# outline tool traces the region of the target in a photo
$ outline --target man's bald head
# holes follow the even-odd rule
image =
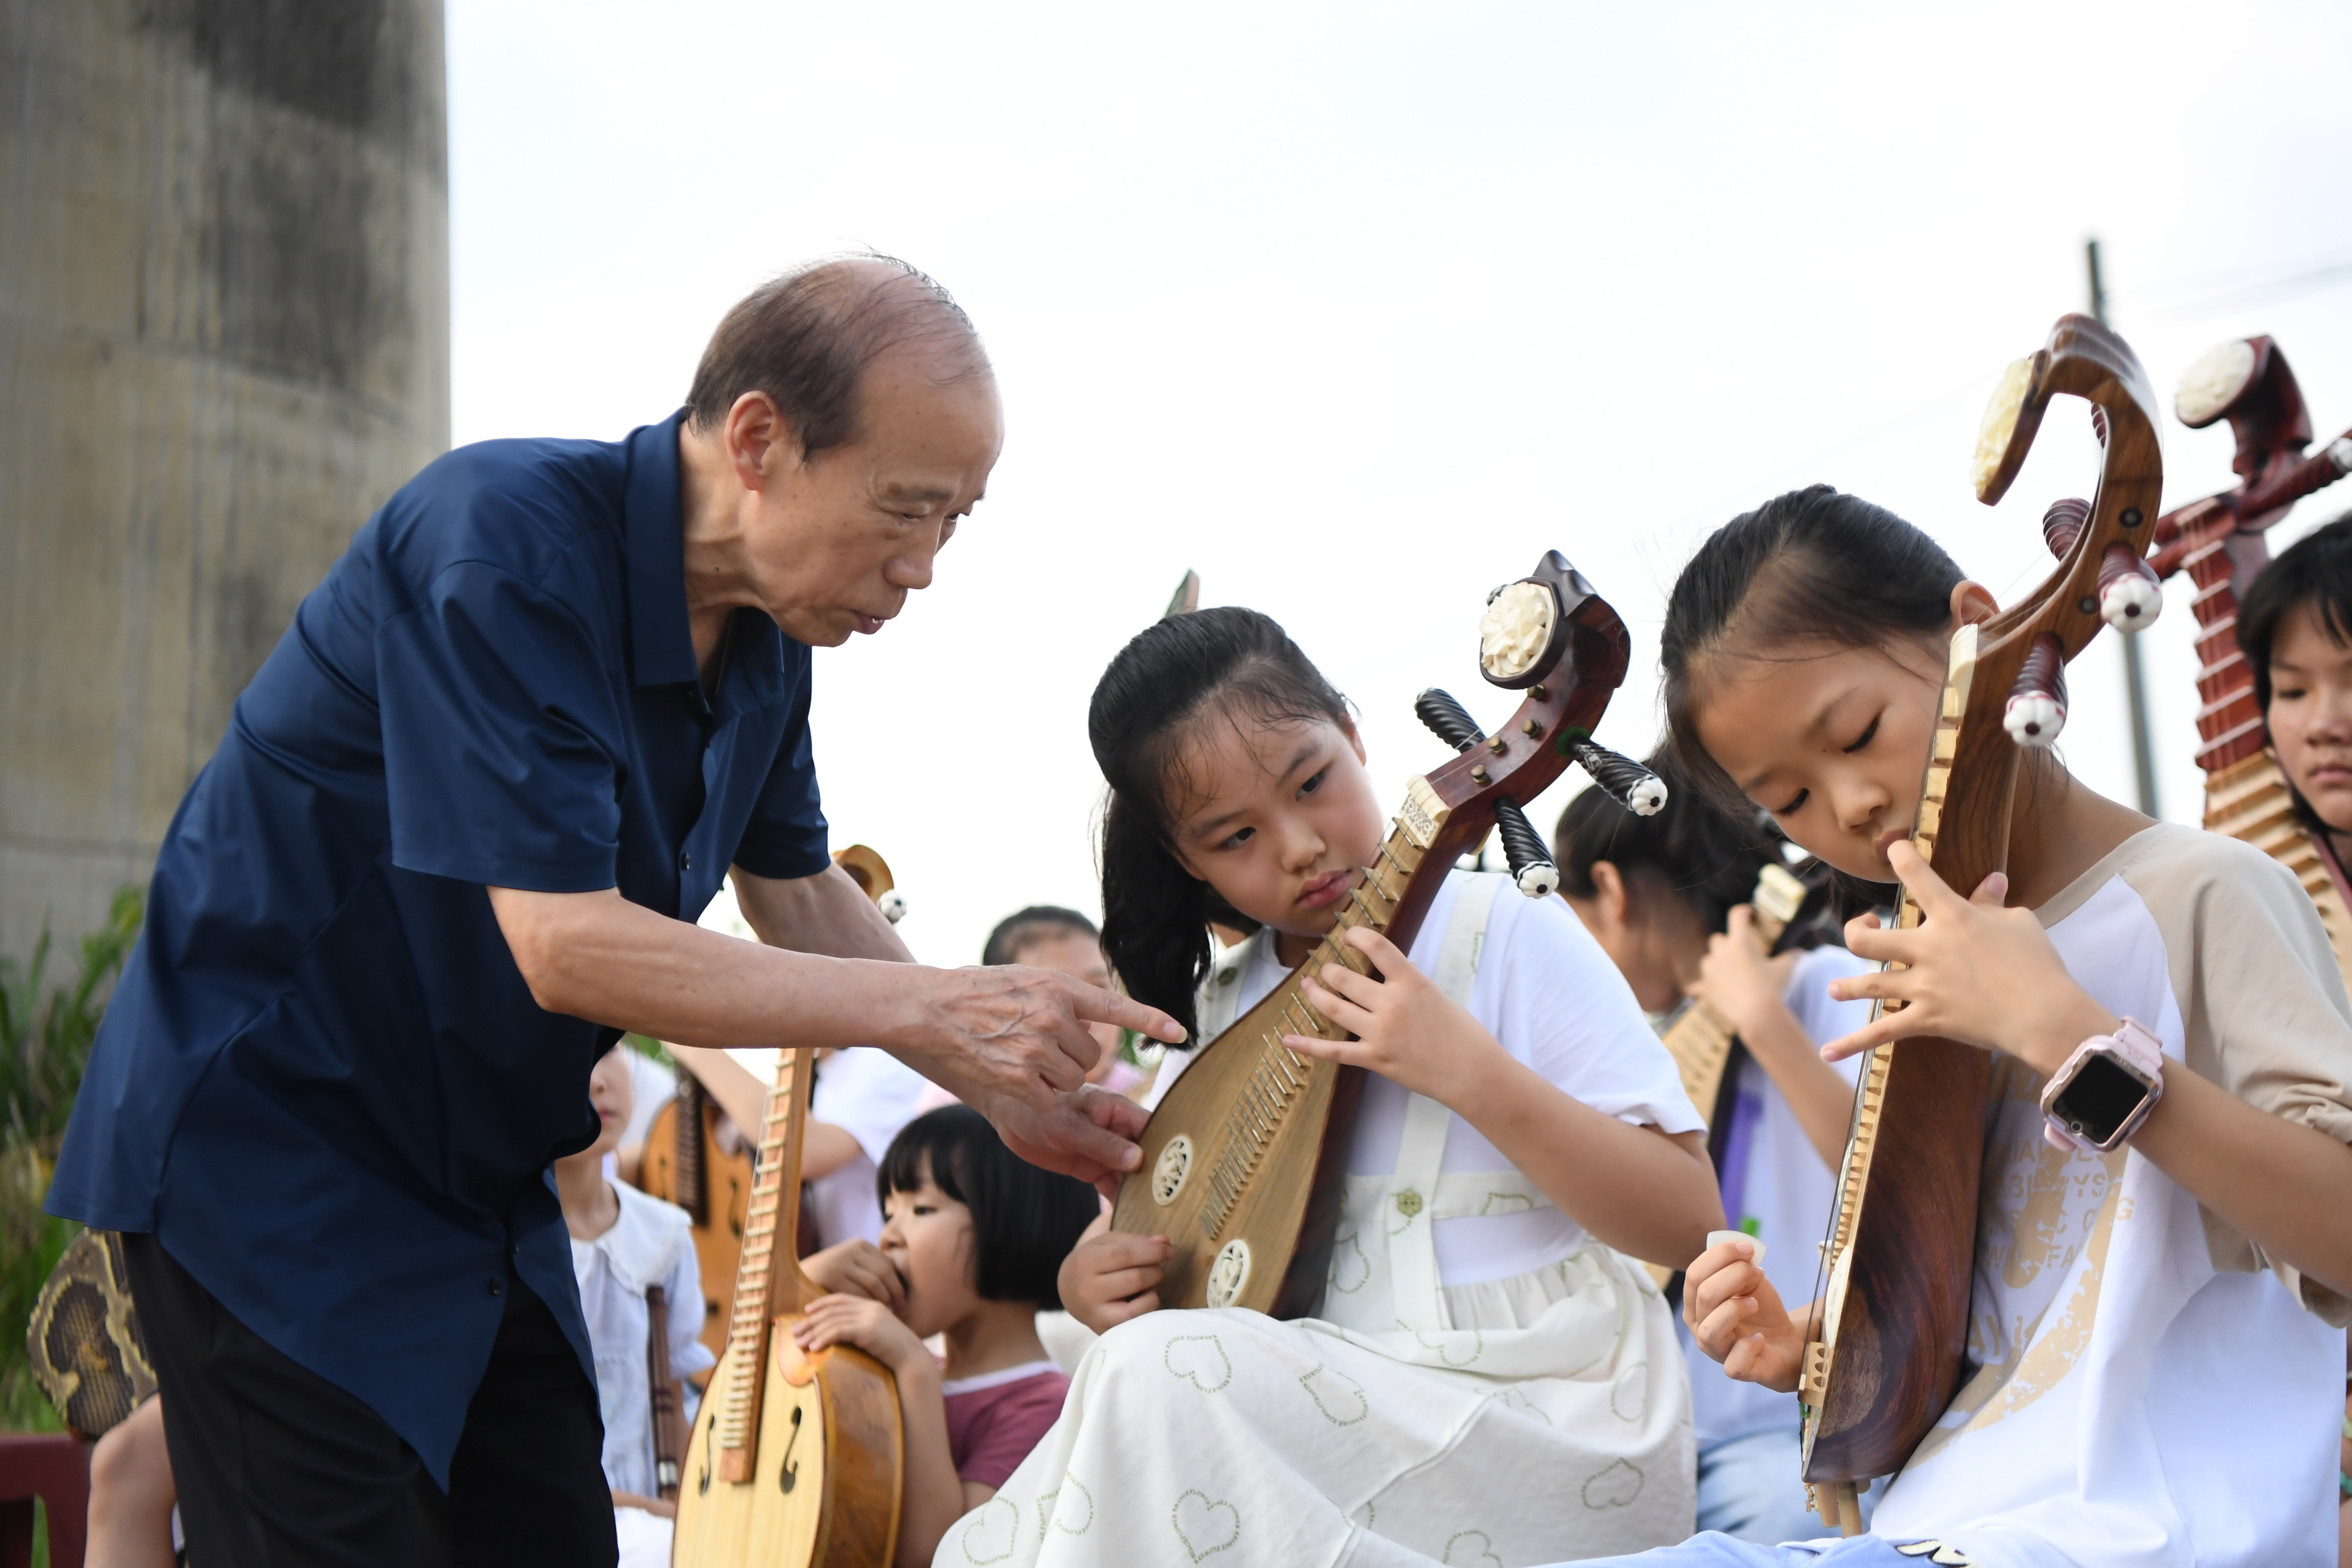
[[[860,395],[866,370],[894,353],[917,356],[935,384],[944,385],[992,373],[984,349],[970,319],[942,285],[909,264],[883,255],[862,255],[809,263],[764,284],[732,308],[717,327],[698,368],[686,405],[691,427],[705,435],[716,429],[740,397],[756,390],[771,398],[801,441],[804,459],[857,440]]]

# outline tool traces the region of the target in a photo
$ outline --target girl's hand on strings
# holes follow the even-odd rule
[[[835,1344],[846,1343],[866,1352],[901,1378],[927,1367],[936,1375],[938,1364],[910,1329],[887,1307],[875,1300],[846,1295],[827,1295],[810,1303],[803,1317],[791,1325],[793,1341],[803,1354],[812,1354]]]
[[[1108,1214],[1098,1216],[1062,1264],[1057,1275],[1057,1289],[1064,1307],[1074,1318],[1097,1334],[1160,1306],[1157,1289],[1174,1248],[1165,1236],[1145,1236],[1110,1230]]]
[[[1481,1055],[1507,1056],[1494,1036],[1412,965],[1403,952],[1380,933],[1357,926],[1338,939],[1369,960],[1378,974],[1370,976],[1328,960],[1317,978],[1302,979],[1298,990],[1305,1002],[1325,1019],[1356,1037],[1339,1041],[1296,1034],[1284,1037],[1286,1046],[1297,1054],[1368,1068],[1412,1091],[1445,1102],[1448,1088],[1459,1082],[1465,1067]]]
[[[1745,903],[1730,910],[1727,931],[1711,935],[1696,981],[1687,988],[1688,994],[1708,1003],[1746,1035],[1760,1032],[1763,1022],[1785,1007],[1784,998],[1797,956],[1794,952],[1769,958],[1754,927],[1755,910]]]
[[[1874,915],[1862,916],[1846,925],[1847,946],[1859,957],[1892,962],[1903,967],[1833,981],[1828,990],[1835,1000],[1885,999],[1905,1005],[1821,1048],[1823,1059],[1834,1062],[1881,1044],[1917,1035],[1942,1037],[2014,1055],[2045,1076],[2055,1070],[2084,1038],[2115,1030],[2121,1021],[2076,984],[2032,910],[2003,908],[2008,884],[2003,873],[1989,875],[1970,898],[1963,898],[1937,876],[1906,840],[1891,847],[1888,859],[1922,910],[1923,923],[1913,931],[1882,928]]]
[[[1743,1239],[1711,1247],[1688,1264],[1684,1281],[1683,1314],[1696,1343],[1732,1377],[1785,1393],[1795,1393],[1806,1340],[1806,1323],[1801,1316],[1786,1310],[1775,1288],[1754,1261],[1755,1247]]]

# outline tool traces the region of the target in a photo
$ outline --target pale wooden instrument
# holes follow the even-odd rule
[[[1695,999],[1683,1008],[1661,1038],[1675,1063],[1686,1095],[1711,1128],[1717,1120],[1737,1030],[1730,1021],[1704,999]],[[1753,931],[1768,953],[1803,905],[1809,890],[1803,882],[1782,866],[1767,864],[1760,872],[1751,900],[1755,913]]]
[[[1391,834],[1351,890],[1337,926],[1276,990],[1202,1049],[1157,1109],[1141,1139],[1142,1164],[1123,1184],[1111,1223],[1118,1230],[1169,1236],[1174,1248],[1158,1291],[1168,1307],[1238,1306],[1287,1318],[1309,1314],[1322,1297],[1339,1209],[1348,1134],[1361,1091],[1363,1070],[1299,1057],[1282,1043],[1285,1034],[1347,1037],[1304,1002],[1298,984],[1333,963],[1364,973],[1370,963],[1337,939],[1349,927],[1367,926],[1407,949],[1448,870],[1494,827],[1500,829],[1521,889],[1534,897],[1557,889],[1557,871],[1520,808],[1575,759],[1622,802],[1637,795],[1652,812],[1663,802],[1663,785],[1638,764],[1592,745],[1589,738],[1626,668],[1630,642],[1616,614],[1558,552],[1549,552],[1533,575],[1497,590],[1482,627],[1482,670],[1491,683],[1527,693],[1510,724],[1489,738],[1444,693],[1424,693],[1416,711],[1464,754],[1411,783]]]
[[[754,1182],[753,1151],[748,1142],[720,1137],[721,1110],[692,1069],[680,1063],[677,1095],[656,1113],[648,1128],[636,1185],[647,1194],[686,1209],[706,1300],[701,1340],[716,1357],[726,1351],[731,1307],[731,1286],[739,1271],[750,1196]],[[908,908],[886,860],[870,847],[855,843],[833,853],[832,858],[894,925]],[[795,1234],[796,1251],[803,1257],[817,1245],[814,1220],[803,1217]]]
[[[763,1120],[724,1353],[711,1377],[688,1446],[671,1558],[676,1568],[882,1568],[894,1561],[903,1486],[903,1428],[894,1377],[866,1352],[843,1344],[803,1356],[791,1337],[790,1325],[822,1291],[800,1268],[792,1241],[799,1230],[802,1156],[815,1051],[803,1047],[781,1051]],[[892,879],[879,855],[856,845],[835,857],[888,915]]]
[[[1915,1037],[1868,1053],[1824,1257],[1828,1280],[1799,1378],[1804,1417],[1804,1475],[1826,1520],[1858,1531],[1857,1484],[1896,1471],[1949,1403],[1964,1363],[1989,1106],[1990,1054],[1957,1041]],[[1940,879],[1965,893],[2005,864],[2021,745],[2049,743],[2063,719],[2063,665],[2116,614],[2108,589],[2125,578],[2155,579],[2143,562],[2163,481],[2152,394],[2130,348],[2087,316],[2062,317],[2042,350],[2011,366],[1985,416],[1974,479],[1979,500],[1992,505],[2013,482],[2052,396],[2067,394],[2091,401],[2102,446],[2099,488],[2064,535],[2062,564],[2038,589],[1984,626],[1956,631],[1912,840]],[[1906,889],[1897,923],[1916,927],[1921,911]]]

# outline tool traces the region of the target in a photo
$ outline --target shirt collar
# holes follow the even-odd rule
[[[627,478],[624,506],[633,678],[636,686],[691,682],[698,678],[685,598],[682,511],[678,442],[684,410],[659,423],[637,428],[627,439]]]

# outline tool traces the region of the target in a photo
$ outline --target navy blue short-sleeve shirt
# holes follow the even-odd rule
[[[487,886],[569,893],[616,888],[632,902],[691,921],[734,863],[764,877],[802,878],[829,863],[808,730],[810,652],[755,611],[732,616],[713,695],[698,682],[685,602],[677,416],[614,443],[504,440],[455,450],[426,468],[364,526],[236,703],[229,731],[173,820],[152,883],[146,927],[104,1017],[48,1198],[51,1212],[116,1230],[148,1232],[249,1329],[382,1414],[442,1482],[496,1333],[509,1267],[548,1302],[591,1365],[550,1160],[593,1141],[586,1076],[614,1031],[537,1007],[494,921]]]

